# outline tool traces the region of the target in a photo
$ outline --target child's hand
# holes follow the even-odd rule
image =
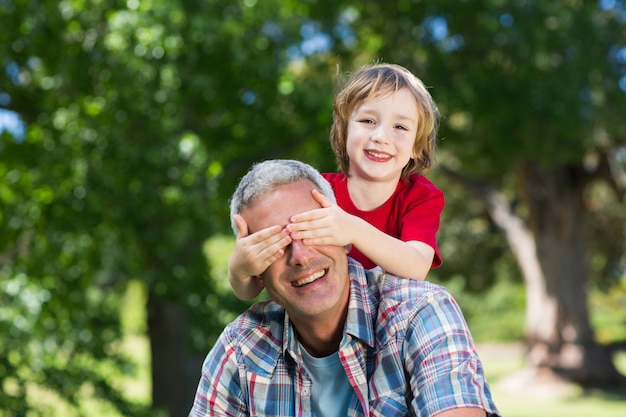
[[[352,243],[349,231],[352,217],[318,191],[313,189],[312,194],[313,198],[323,207],[319,209],[314,209],[294,216],[290,219],[291,223],[287,225],[286,229],[293,239],[303,240],[303,243],[307,245],[331,245],[344,246]]]
[[[248,277],[258,276],[266,270],[270,265],[284,254],[284,247],[291,243],[291,238],[287,232],[278,225],[264,229],[252,234],[248,234],[247,222],[239,215],[234,215],[234,220],[238,227],[238,232],[236,240],[235,249],[230,258],[229,263],[229,269],[232,276],[237,279],[243,280]]]

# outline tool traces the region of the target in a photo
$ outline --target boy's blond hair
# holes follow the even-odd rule
[[[394,93],[404,88],[408,89],[414,96],[417,106],[417,129],[414,147],[416,158],[409,161],[402,171],[401,178],[405,179],[414,173],[425,174],[431,167],[435,159],[436,138],[439,125],[439,111],[432,97],[422,81],[405,68],[394,64],[375,64],[363,67],[350,77],[346,85],[336,96],[333,105],[333,122],[330,133],[330,143],[336,157],[339,168],[346,176],[349,171],[349,160],[346,148],[348,121],[353,111],[364,102],[372,98]]]

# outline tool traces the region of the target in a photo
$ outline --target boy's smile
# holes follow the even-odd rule
[[[349,120],[346,146],[350,162],[350,176],[369,181],[384,181],[397,182],[400,177],[403,168],[414,155],[414,146],[417,128],[417,105],[411,92],[404,88],[396,92],[376,97],[365,102],[354,110]]]

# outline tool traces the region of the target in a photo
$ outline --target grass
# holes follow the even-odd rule
[[[504,392],[499,392],[496,387],[493,393],[500,411],[504,417],[584,417],[592,416],[613,417],[624,417],[626,408],[626,398],[611,398],[605,395],[599,393],[586,396],[575,396],[563,398],[558,400],[540,399],[533,399],[523,395],[514,395]]]
[[[522,349],[515,344],[479,345],[478,350],[485,367],[486,374],[492,390],[493,398],[503,417],[579,417],[595,416],[610,417],[624,417],[626,413],[626,394],[613,394],[601,391],[583,392],[575,388],[563,396],[537,395],[532,395],[527,392],[514,393],[504,388],[502,382],[506,376],[523,368],[524,359]],[[620,352],[615,359],[616,365],[621,372],[626,374],[626,352]]]

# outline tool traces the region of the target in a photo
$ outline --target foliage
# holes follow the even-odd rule
[[[581,417],[598,414],[604,416],[618,417],[622,415],[626,402],[626,396],[622,393],[593,390],[585,391],[571,387],[564,393],[562,388],[559,392],[551,391],[544,386],[540,386],[533,390],[527,390],[521,393],[512,391],[507,385],[506,376],[519,371],[523,371],[523,349],[518,346],[505,344],[493,345],[478,345],[478,350],[485,367],[495,401],[502,415],[517,417],[525,417],[530,415],[545,417]],[[626,353],[621,353],[616,362],[622,371],[626,373]]]
[[[604,344],[622,346],[626,343],[626,278],[622,278],[622,281],[608,288],[607,290],[603,289],[592,288],[590,299],[590,304],[592,311],[592,322],[597,330],[597,338]]]
[[[342,72],[376,60],[396,62],[412,69],[430,86],[444,116],[439,160],[469,175],[489,178],[516,201],[514,166],[532,158],[545,165],[574,164],[596,169],[599,155],[624,148],[626,127],[623,119],[626,33],[623,2],[539,2],[492,0],[471,1],[317,2],[309,1],[63,0],[56,2],[0,1],[0,60],[6,76],[0,78],[0,108],[15,112],[26,126],[24,135],[0,132],[0,329],[5,336],[0,342],[0,383],[5,393],[3,407],[12,415],[47,415],[45,409],[35,407],[33,397],[42,386],[68,400],[76,415],[90,414],[78,405],[85,393],[128,415],[141,415],[145,407],[128,400],[106,373],[135,373],[120,347],[120,303],[130,284],[141,283],[148,293],[186,307],[192,322],[189,349],[203,353],[226,321],[246,305],[224,291],[223,271],[208,265],[202,249],[206,238],[228,232],[227,200],[237,180],[253,161],[277,157],[301,158],[326,172],[336,167],[327,140],[337,68]],[[448,198],[441,238],[445,262],[434,277],[468,295],[469,312],[480,308],[473,295],[495,284],[499,295],[489,302],[501,313],[509,301],[518,306],[519,296],[508,290],[519,284],[519,275],[503,242],[478,205],[457,188],[438,179]],[[588,197],[593,220],[589,232],[596,281],[607,287],[615,283],[624,266],[624,199],[594,188]]]
[[[2,132],[0,146],[0,235],[0,261],[3,296],[2,325],[12,337],[0,345],[3,367],[0,384],[9,386],[9,411],[16,415],[37,411],[28,392],[31,381],[70,399],[87,385],[99,383],[93,397],[108,398],[120,410],[129,410],[119,391],[94,370],[92,364],[109,361],[129,373],[121,354],[110,347],[119,341],[119,301],[131,280],[141,280],[152,294],[187,307],[193,321],[189,344],[202,353],[229,317],[244,306],[232,297],[218,298],[213,280],[209,280],[202,248],[205,238],[228,227],[225,201],[238,177],[255,160],[289,155],[314,162],[319,148],[329,169],[334,165],[327,152],[325,139],[330,121],[329,96],[330,78],[326,72],[303,66],[290,58],[290,50],[297,54],[301,25],[311,5],[305,2],[250,2],[235,4],[228,2],[146,1],[142,2],[106,0],[90,2],[68,1],[54,2],[9,1],[0,3],[0,54],[7,77],[0,78],[0,104],[17,114],[26,126],[24,137]],[[10,307],[14,297],[36,304],[36,309],[17,303]],[[32,354],[20,353],[20,346],[31,346]],[[29,369],[41,369],[36,380]],[[297,87],[306,78],[306,89]]]

